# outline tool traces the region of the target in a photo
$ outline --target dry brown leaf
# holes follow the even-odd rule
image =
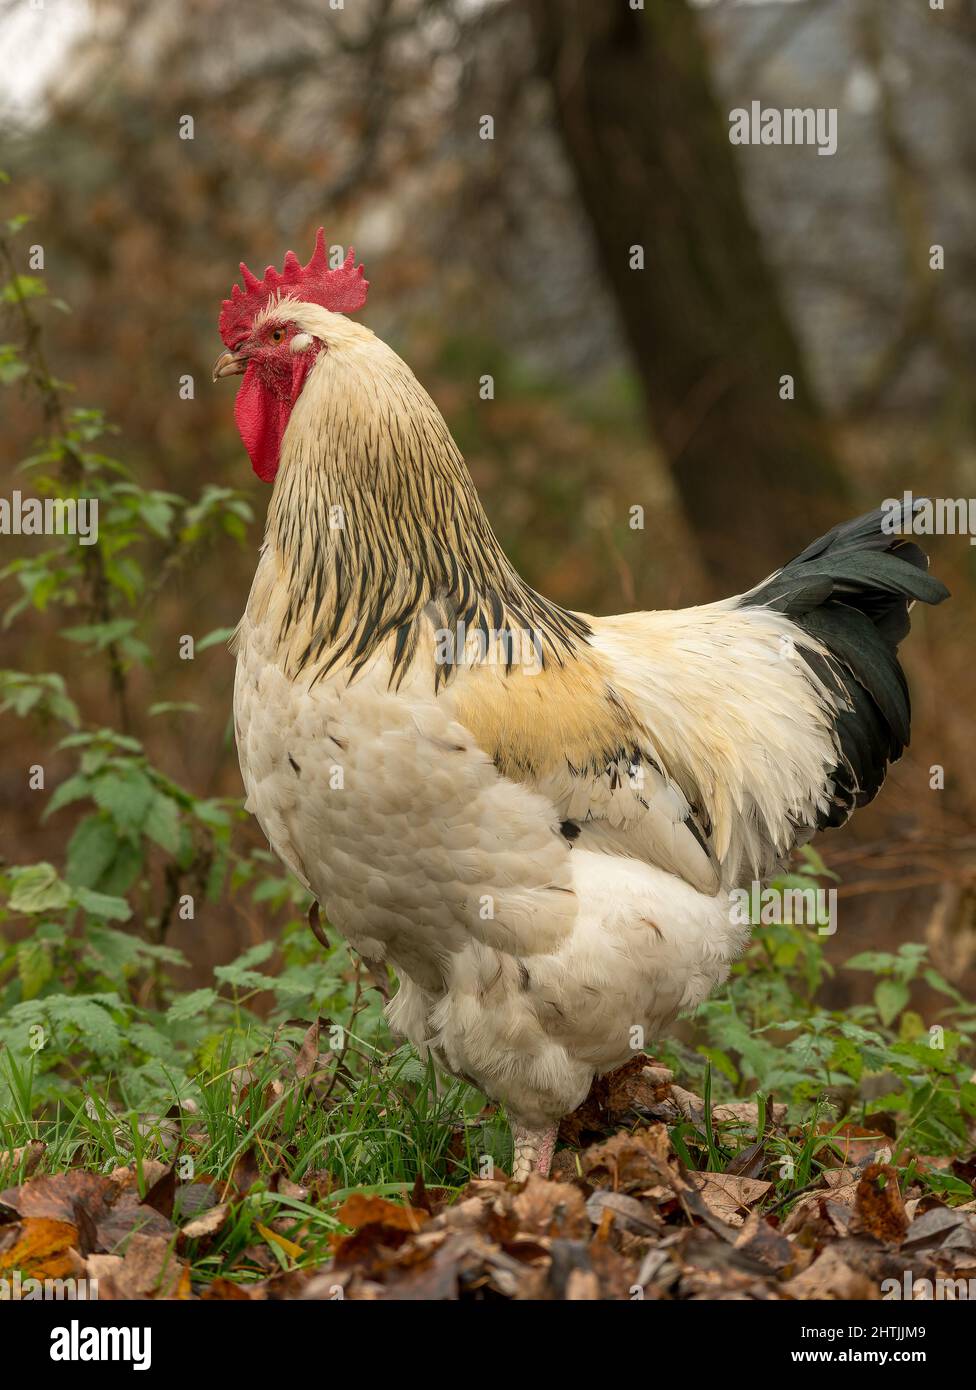
[[[123,1264],[123,1257],[118,1255],[91,1254],[82,1263],[82,1267],[79,1273],[83,1273],[87,1278],[100,1283],[105,1280],[114,1277]]]
[[[823,1176],[826,1187],[834,1189],[833,1198],[838,1200],[838,1190],[845,1190],[849,1187],[855,1190],[861,1176],[861,1170],[855,1167],[842,1167],[840,1168],[829,1168],[824,1171]]]
[[[658,1234],[663,1224],[652,1204],[624,1194],[597,1188],[591,1195],[586,1204],[586,1211],[592,1223],[600,1227],[606,1212],[612,1213],[616,1223],[620,1227],[644,1235]]]
[[[769,1221],[755,1212],[750,1212],[735,1243],[735,1247],[754,1259],[769,1266],[778,1273],[796,1271],[796,1250],[793,1244]]]
[[[669,1089],[670,1098],[677,1107],[680,1115],[698,1125],[702,1125],[704,1118],[704,1100],[695,1094],[679,1086],[672,1084]]]
[[[823,1216],[830,1224],[834,1232],[841,1237],[848,1235],[852,1230],[854,1225],[854,1209],[852,1204],[846,1204],[831,1198],[821,1203],[821,1211]]]
[[[902,1245],[903,1252],[922,1250],[943,1252],[949,1250],[965,1255],[976,1254],[976,1221],[970,1213],[958,1208],[932,1207],[920,1215],[911,1223]]]
[[[585,1142],[587,1136],[593,1137],[611,1133],[615,1126],[630,1115],[653,1105],[667,1094],[667,1087],[657,1082],[649,1075],[648,1060],[644,1054],[640,1054],[613,1072],[594,1078],[587,1097],[578,1108],[560,1122],[559,1137],[562,1142],[577,1146]]]
[[[599,1301],[601,1297],[598,1277],[593,1270],[574,1269],[570,1273],[566,1282],[564,1298],[568,1301]]]
[[[175,1160],[149,1187],[143,1200],[144,1204],[156,1211],[168,1219],[172,1219],[176,1192],[177,1177]]]
[[[898,1182],[897,1172],[887,1164],[872,1163],[864,1171],[857,1186],[855,1198],[856,1228],[889,1244],[899,1244],[905,1235],[909,1224]]]
[[[791,1298],[804,1300],[811,1299],[824,1300],[880,1299],[880,1286],[864,1274],[851,1268],[832,1247],[827,1246],[821,1254],[805,1271],[783,1285],[782,1292]]]
[[[251,1145],[245,1152],[239,1155],[234,1165],[229,1186],[233,1186],[241,1196],[245,1196],[261,1179],[256,1146]]]
[[[747,1208],[765,1196],[772,1186],[771,1182],[722,1173],[694,1172],[688,1174],[688,1181],[700,1194],[711,1212],[730,1225],[739,1226],[743,1225]]]
[[[194,1181],[179,1184],[176,1190],[174,1206],[174,1219],[181,1223],[185,1223],[198,1217],[208,1210],[220,1204],[220,1197],[225,1184],[206,1177],[198,1177]]]
[[[46,1143],[39,1141],[33,1141],[28,1144],[17,1148],[4,1151],[0,1151],[0,1169],[12,1168],[20,1169],[23,1164],[22,1175],[25,1180],[36,1170],[46,1150]]]
[[[815,1192],[803,1196],[793,1205],[779,1228],[785,1236],[793,1236],[803,1232],[822,1233],[825,1237],[830,1234],[830,1224],[822,1209],[825,1199],[825,1193]]]
[[[111,1173],[112,1180],[126,1187],[139,1185],[140,1179],[144,1190],[148,1191],[163,1177],[170,1165],[154,1159],[144,1159],[140,1165],[131,1164],[124,1168],[117,1168]]]
[[[180,1231],[181,1237],[185,1239],[198,1239],[216,1234],[225,1223],[230,1209],[229,1203],[220,1203],[208,1209],[185,1224]]]
[[[840,1163],[844,1165],[864,1163],[869,1160],[886,1161],[890,1156],[890,1149],[887,1136],[876,1129],[869,1129],[850,1122],[836,1128],[826,1123],[820,1126],[820,1133],[831,1135],[841,1154]],[[883,1157],[886,1149],[888,1157]]]
[[[75,1222],[76,1204],[80,1203],[87,1207],[102,1207],[115,1201],[119,1190],[109,1177],[76,1169],[65,1172],[43,1175],[30,1179],[19,1187],[0,1192],[0,1202],[23,1217],[46,1217],[53,1220]]]
[[[521,1234],[569,1239],[581,1238],[589,1233],[590,1225],[582,1192],[574,1185],[549,1181],[532,1173],[521,1192],[515,1196],[512,1206]]]
[[[173,1231],[170,1222],[157,1212],[141,1203],[135,1182],[121,1183],[107,1175],[72,1170],[65,1172],[35,1177],[20,1186],[0,1194],[0,1202],[23,1217],[44,1217],[73,1224],[78,1229],[78,1247],[82,1256],[94,1252],[115,1253],[136,1232],[169,1237]]]
[[[759,1109],[757,1102],[742,1101],[713,1106],[712,1112],[713,1120],[717,1122],[736,1122],[749,1124],[754,1127],[758,1125]],[[775,1103],[771,1106],[766,1105],[766,1120],[767,1126],[771,1120],[774,1125],[781,1125],[785,1122],[788,1106],[784,1103]]]
[[[63,1277],[71,1272],[72,1262],[68,1252],[79,1243],[78,1228],[74,1223],[45,1217],[28,1217],[21,1221],[0,1229],[0,1270],[20,1270],[25,1276],[38,1279]]]
[[[99,1282],[99,1299],[188,1299],[191,1293],[189,1269],[173,1252],[170,1240],[163,1236],[136,1234],[128,1242],[120,1265]]]
[[[419,1231],[429,1219],[427,1212],[393,1202],[381,1197],[357,1192],[350,1195],[336,1213],[336,1218],[341,1224],[357,1229],[367,1225],[379,1224],[388,1228],[409,1231]]]
[[[319,1057],[319,1043],[320,1029],[322,1020],[317,1018],[310,1026],[304,1036],[294,1062],[294,1074],[299,1079],[307,1079],[316,1071]]]
[[[589,1255],[593,1270],[598,1279],[601,1299],[619,1301],[627,1300],[633,1297],[633,1291],[637,1284],[638,1260],[633,1257],[627,1257],[618,1251],[611,1243],[603,1242],[589,1246]]]
[[[656,1124],[649,1127],[631,1132],[622,1132],[584,1152],[582,1156],[582,1167],[587,1180],[593,1185],[631,1193],[662,1187],[671,1188],[674,1183],[674,1175],[668,1164],[671,1151],[667,1128],[662,1124]]]
[[[426,1212],[390,1202],[378,1196],[354,1193],[345,1201],[336,1214],[339,1221],[354,1228],[352,1233],[344,1236],[338,1235],[331,1238],[334,1261],[337,1266],[346,1267],[361,1265],[363,1272],[375,1277],[388,1267],[395,1252],[430,1220]]]
[[[650,1084],[656,1087],[670,1086],[674,1080],[674,1072],[669,1068],[651,1061],[643,1066],[643,1074]]]

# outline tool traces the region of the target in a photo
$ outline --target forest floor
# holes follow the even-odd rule
[[[787,1123],[785,1105],[743,1102],[713,1105],[677,1084],[670,1070],[642,1055],[596,1084],[584,1105],[563,1122],[551,1178],[516,1184],[484,1156],[474,1178],[468,1122],[455,1111],[452,1121],[434,1100],[421,1121],[435,1125],[443,1187],[382,1179],[385,1156],[402,1168],[390,1144],[393,1099],[379,1094],[367,1118],[357,1092],[336,1096],[336,1059],[318,1053],[318,1029],[312,1026],[288,1076],[256,1075],[243,1083],[222,1137],[193,1112],[172,1116],[130,1163],[116,1163],[104,1147],[54,1148],[38,1140],[0,1157],[0,1279],[21,1281],[52,1279],[97,1280],[98,1299],[611,1300],[655,1299],[840,1300],[953,1296],[954,1282],[976,1278],[976,1156],[927,1160],[900,1150],[884,1129],[850,1123],[797,1129]],[[315,1161],[322,1151],[313,1123],[293,1128],[292,1102],[309,1115],[319,1108],[348,1108],[350,1124],[373,1122],[359,1137],[373,1148],[378,1182],[351,1188]],[[932,1172],[940,1173],[952,1189],[949,1199],[933,1191]],[[259,1103],[261,1124],[244,1123],[249,1101]],[[214,1159],[223,1140],[234,1145],[229,1162]],[[476,1123],[502,1126],[495,1111]]]

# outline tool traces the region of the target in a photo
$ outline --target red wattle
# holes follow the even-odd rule
[[[235,421],[255,472],[262,481],[273,483],[279,466],[281,442],[294,404],[303,386],[305,377],[316,356],[313,351],[293,356],[290,366],[290,381],[283,370],[271,375],[258,361],[248,363],[235,403]]]

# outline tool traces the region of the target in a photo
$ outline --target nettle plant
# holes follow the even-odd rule
[[[895,952],[860,952],[841,967],[873,976],[872,1000],[840,1010],[826,1010],[819,999],[822,983],[834,974],[817,927],[756,922],[750,948],[733,969],[726,987],[701,1005],[695,1017],[696,1041],[674,1049],[675,1063],[717,1101],[759,1096],[768,1114],[773,1102],[786,1102],[790,1121],[806,1130],[802,1145],[766,1138],[772,1150],[779,1143],[794,1183],[804,1184],[823,1163],[836,1163],[847,1155],[850,1138],[878,1135],[908,1167],[918,1157],[942,1157],[970,1151],[976,1120],[976,1086],[973,1082],[973,1038],[976,1033],[976,1009],[928,963],[926,946],[907,942]],[[798,870],[771,885],[779,892],[815,890],[824,880],[837,878],[808,846],[801,852]],[[922,1175],[933,1192],[962,1201],[972,1200],[971,1186],[949,1170],[927,1167]],[[923,983],[947,1001],[929,1020],[910,1007],[913,984]],[[721,1169],[747,1136],[726,1131],[723,1143],[715,1139],[709,1165]]]
[[[32,454],[18,465],[15,487],[41,499],[98,502],[98,544],[81,545],[73,534],[46,536],[0,568],[3,628],[42,622],[64,640],[63,669],[84,674],[88,705],[112,710],[121,730],[85,721],[69,680],[59,673],[0,670],[0,714],[32,720],[76,766],[58,785],[29,793],[47,798],[42,817],[70,826],[61,863],[0,864],[0,1118],[49,1105],[79,1089],[139,1109],[198,1093],[210,1069],[240,1063],[294,1015],[346,1007],[355,988],[343,950],[325,955],[307,931],[307,898],[266,853],[239,848],[236,830],[244,815],[238,801],[198,797],[151,763],[133,730],[129,681],[136,667],[151,667],[154,601],[196,551],[244,536],[253,514],[242,494],[208,485],[195,500],[142,486],[125,463],[103,451],[113,431],[98,410],[70,406],[70,386],[51,375],[43,350],[39,313],[68,311],[36,276],[21,274],[13,247],[25,220],[15,217],[0,234],[0,306],[15,340],[0,343],[0,387],[37,412],[42,431]],[[272,975],[259,969],[276,951],[264,942],[215,972],[213,986],[180,993],[179,976],[188,963],[166,940],[173,921],[241,894],[283,923],[282,966]],[[146,721],[172,713],[193,717],[193,703],[158,702],[144,711]],[[228,638],[229,631],[218,628],[195,641],[196,654]],[[97,672],[105,693],[91,698]]]

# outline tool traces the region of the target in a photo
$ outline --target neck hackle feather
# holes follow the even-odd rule
[[[388,646],[395,681],[427,654],[436,686],[449,677],[472,644],[506,666],[508,653],[535,652],[541,665],[569,661],[590,632],[587,622],[537,594],[514,569],[493,533],[463,459],[437,407],[401,358],[361,325],[344,325],[341,345],[320,355],[295,407],[285,440],[268,519],[266,541],[285,576],[288,600],[281,618],[279,642],[293,676],[311,668],[316,679],[342,666],[355,676],[376,652]],[[439,641],[456,659],[436,659]],[[314,322],[314,311],[300,319],[304,327]]]

